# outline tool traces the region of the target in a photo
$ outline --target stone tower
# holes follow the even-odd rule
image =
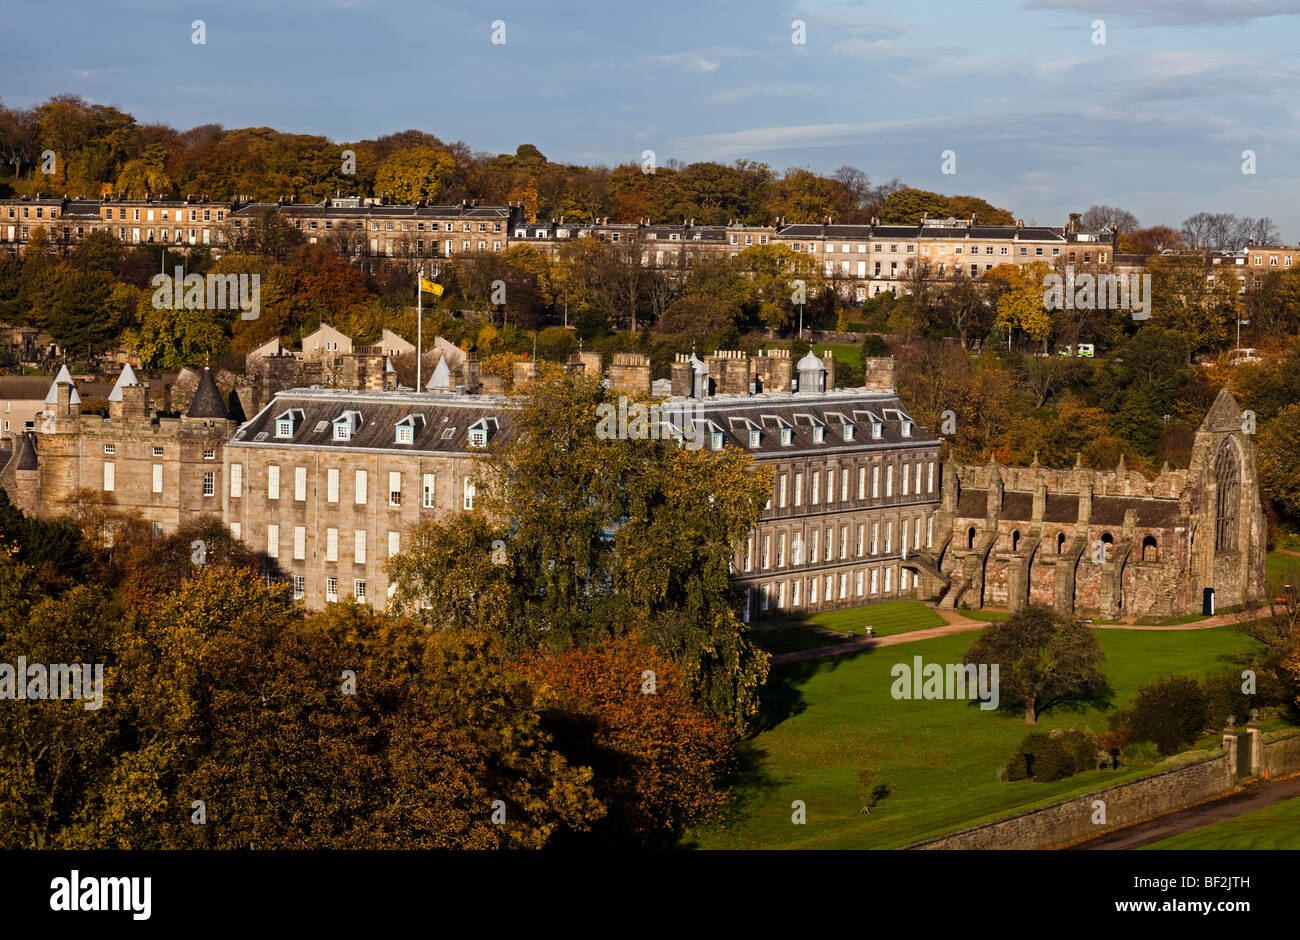
[[[1229,390],[1221,390],[1195,435],[1189,468],[1190,576],[1193,599],[1199,598],[1203,608],[1211,603],[1218,608],[1241,603],[1263,591],[1266,547],[1266,521],[1260,499],[1251,427]]]

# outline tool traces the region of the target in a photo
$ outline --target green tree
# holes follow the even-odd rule
[[[1109,690],[1106,680],[1099,668],[1105,656],[1092,630],[1077,619],[1059,614],[1049,607],[1031,604],[1021,608],[1004,621],[992,624],[971,645],[963,659],[967,665],[998,664],[1001,705],[1024,708],[1025,724],[1035,724],[1039,715],[1055,706],[1103,700]]]

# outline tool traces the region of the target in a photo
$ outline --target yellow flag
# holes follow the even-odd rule
[[[419,281],[420,290],[423,292],[428,292],[440,297],[443,293],[443,286],[420,276]]]

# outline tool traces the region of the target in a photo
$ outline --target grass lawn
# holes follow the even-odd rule
[[[1282,803],[1147,845],[1143,849],[1211,850],[1234,849],[1300,849],[1300,797]]]
[[[977,634],[966,633],[821,660],[776,666],[764,692],[763,731],[741,749],[745,766],[734,782],[737,801],[727,826],[689,831],[683,843],[704,848],[893,848],[1150,772],[1150,766],[1092,772],[1052,783],[998,783],[995,773],[1029,729],[1020,715],[982,710],[962,701],[893,700],[891,667],[920,655],[926,663],[957,663]],[[1198,675],[1233,663],[1253,643],[1231,626],[1192,632],[1101,630],[1097,635],[1107,655],[1105,670],[1114,690],[1113,707],[1128,704],[1139,686],[1169,673]],[[1053,710],[1040,717],[1039,730],[1076,725],[1098,731],[1108,727],[1106,710]],[[864,764],[874,772],[873,785],[887,784],[892,792],[871,815],[858,815],[862,804],[857,772]],[[791,803],[797,799],[806,802],[807,824],[791,824]],[[1203,744],[1212,749],[1218,740],[1209,736]]]
[[[1280,586],[1286,583],[1299,583],[1296,579],[1300,579],[1300,556],[1291,555],[1276,551],[1267,553],[1266,560],[1266,582],[1271,586]]]
[[[1136,624],[1143,625],[1152,625],[1169,626],[1193,623],[1207,619],[1203,614],[1193,614],[1167,619],[1161,619],[1143,618],[1138,620]]]
[[[812,350],[819,357],[824,350],[832,350],[834,360],[838,363],[848,363],[860,367],[862,366],[862,344],[832,343],[819,343],[813,344]],[[789,348],[789,342],[770,342],[763,345],[763,349],[780,348]]]
[[[957,612],[962,616],[972,620],[992,622],[998,622],[1006,620],[1010,617],[1010,612],[1002,610],[988,609],[961,609]]]
[[[884,636],[944,625],[945,621],[927,605],[918,601],[893,601],[819,613],[804,618],[805,622],[816,624],[824,628],[847,634],[850,629],[858,636],[864,636],[866,625],[872,625],[875,636]]]
[[[824,634],[812,629],[796,626],[781,626],[770,629],[756,628],[749,634],[755,644],[769,653],[777,654],[840,644],[841,640]],[[844,642],[849,638],[843,637]]]

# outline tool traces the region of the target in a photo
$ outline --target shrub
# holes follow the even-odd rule
[[[1078,729],[1048,732],[1035,732],[1026,736],[1004,768],[1003,775],[1006,780],[1033,779],[1042,782],[1050,782],[1088,770],[1097,769],[1099,743],[1087,733]]]
[[[1169,676],[1140,688],[1133,704],[1130,726],[1134,740],[1153,742],[1162,755],[1169,755],[1194,742],[1207,725],[1209,701],[1197,680],[1186,676]]]
[[[1247,694],[1242,692],[1243,681],[1239,670],[1226,670],[1213,673],[1203,679],[1201,684],[1207,698],[1207,722],[1210,727],[1226,724],[1229,715],[1239,723],[1243,723],[1249,719],[1250,710],[1268,704],[1260,701],[1260,696]]]
[[[865,358],[880,357],[888,356],[890,348],[882,335],[871,333],[864,338],[862,350]]]

